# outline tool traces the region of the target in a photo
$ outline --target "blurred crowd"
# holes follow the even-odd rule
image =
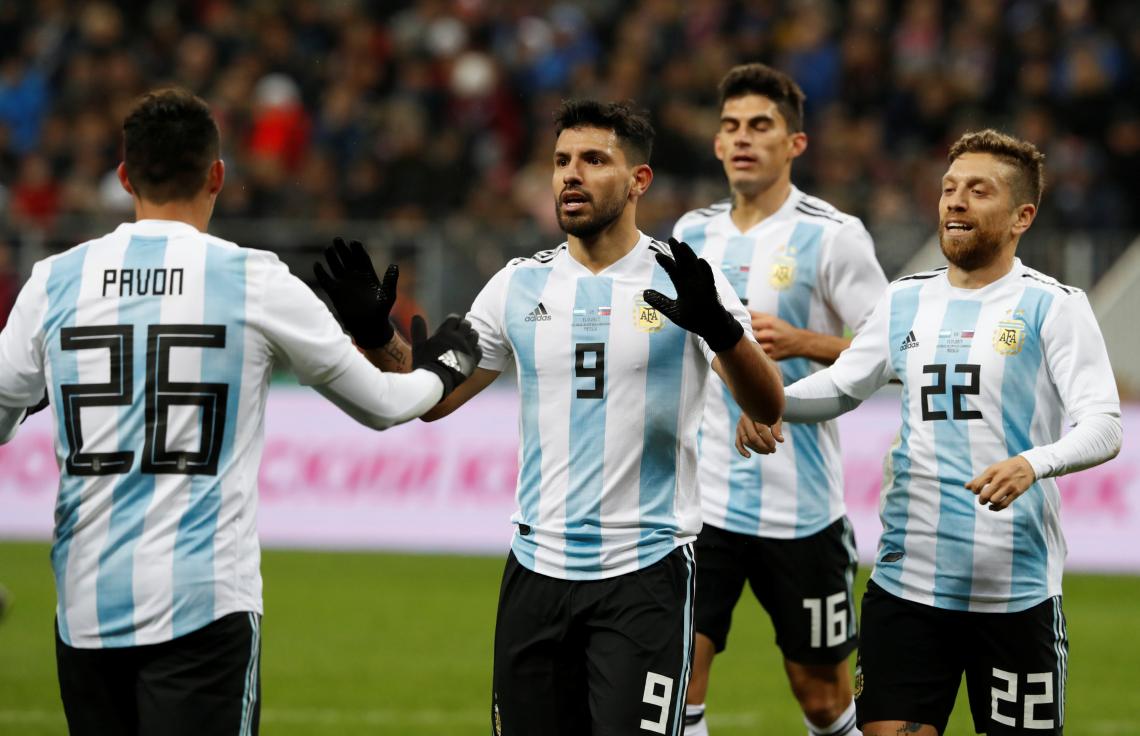
[[[728,195],[710,140],[717,124],[716,84],[732,64],[761,59],[793,74],[807,94],[808,153],[795,167],[794,180],[803,188],[862,218],[879,241],[905,244],[880,253],[889,271],[932,233],[939,183],[949,142],[965,129],[994,125],[1032,140],[1047,153],[1048,190],[1039,222],[1059,229],[1134,231],[1140,223],[1140,5],[1131,0],[746,0],[585,0],[559,3],[540,0],[262,0],[134,1],[4,0],[0,5],[0,209],[8,214],[3,241],[31,228],[49,233],[68,217],[130,213],[130,202],[115,178],[121,121],[135,96],[158,85],[184,85],[210,102],[221,126],[228,181],[217,205],[217,219],[280,217],[315,221],[384,220],[408,231],[456,218],[477,227],[509,228],[523,220],[543,234],[556,234],[550,184],[551,112],[565,96],[633,99],[650,111],[659,134],[652,162],[658,178],[639,212],[644,229],[661,236],[682,212]]]

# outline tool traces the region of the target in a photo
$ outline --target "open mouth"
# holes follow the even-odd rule
[[[583,209],[589,203],[589,197],[584,192],[571,190],[563,192],[559,198],[559,201],[564,211],[573,212]]]
[[[968,222],[953,220],[955,221],[948,221],[944,224],[944,228],[947,232],[962,233],[973,231],[974,226]]]

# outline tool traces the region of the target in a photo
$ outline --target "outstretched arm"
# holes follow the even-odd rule
[[[389,314],[396,300],[399,269],[395,264],[389,265],[382,281],[378,276],[369,256],[360,241],[353,240],[347,244],[338,236],[323,253],[328,270],[320,262],[314,263],[314,274],[322,289],[327,293],[335,311],[357,345],[372,364],[384,371],[407,372],[413,369],[411,347],[395,331],[391,324]]]

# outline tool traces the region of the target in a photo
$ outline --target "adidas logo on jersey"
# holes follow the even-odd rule
[[[919,347],[919,343],[914,334],[912,329],[903,340],[899,348],[900,351],[904,351],[910,349]]]
[[[547,310],[544,305],[540,302],[535,309],[528,313],[524,319],[527,322],[552,321],[552,317]]]

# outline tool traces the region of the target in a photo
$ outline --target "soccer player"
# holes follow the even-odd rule
[[[495,633],[492,720],[495,734],[571,735],[680,734],[683,727],[683,698],[690,667],[694,571],[691,544],[701,523],[696,484],[697,431],[711,363],[750,418],[775,417],[783,406],[780,373],[747,331],[748,315],[724,277],[682,243],[662,244],[637,231],[636,206],[651,184],[652,127],[642,115],[621,104],[571,100],[557,111],[552,181],[557,218],[568,238],[556,248],[512,261],[481,290],[468,315],[479,335],[484,357],[472,377],[423,419],[445,417],[488,385],[514,360],[521,397],[521,439],[515,534],[502,581]],[[677,299],[663,295],[672,283]]]
[[[261,587],[256,519],[256,481],[263,442],[265,402],[272,365],[282,363],[353,417],[376,430],[410,419],[436,404],[475,367],[479,355],[476,336],[454,318],[413,348],[419,370],[397,375],[381,373],[358,353],[324,304],[270,252],[242,248],[205,233],[224,175],[217,128],[206,103],[184,91],[168,89],[143,96],[123,124],[124,161],[117,170],[123,186],[134,197],[136,221],[36,264],[0,337],[0,440],[9,441],[24,413],[47,389],[57,430],[56,451],[61,473],[52,558],[57,587],[57,665],[64,709],[72,736],[251,734],[258,732]]]
[[[852,587],[856,563],[853,533],[845,514],[841,460],[835,422],[785,426],[786,441],[774,455],[743,457],[733,449],[741,413],[720,379],[712,375],[702,422],[698,473],[704,524],[696,542],[697,576],[694,668],[687,695],[686,734],[706,735],[705,705],[713,656],[725,649],[733,612],[746,582],[771,617],[790,683],[810,733],[843,736],[857,732],[847,658],[857,643]],[[720,82],[720,127],[713,144],[731,188],[731,198],[685,215],[675,225],[674,238],[690,243],[702,257],[721,269],[750,313],[755,337],[781,368],[785,383],[791,383],[832,362],[849,343],[843,327],[860,328],[888,284],[875,257],[873,242],[860,221],[791,185],[791,164],[808,146],[802,123],[804,94],[788,75],[760,63],[733,67]]]
[[[862,630],[855,686],[858,720],[867,736],[905,733],[932,736],[943,732],[964,672],[976,731],[991,734],[1062,734],[1068,647],[1061,592],[1063,545],[1056,476],[1097,465],[1117,455],[1121,440],[1119,399],[1103,339],[1084,293],[1023,265],[1015,256],[1017,244],[1036,216],[1042,187],[1043,157],[1032,144],[991,130],[964,134],[951,148],[940,201],[939,238],[949,266],[895,280],[849,348],[829,367],[788,387],[787,421],[829,419],[854,406],[893,378],[902,381],[902,427],[887,460],[880,514],[884,528],[862,609]],[[1066,414],[1076,425],[1061,437]]]

